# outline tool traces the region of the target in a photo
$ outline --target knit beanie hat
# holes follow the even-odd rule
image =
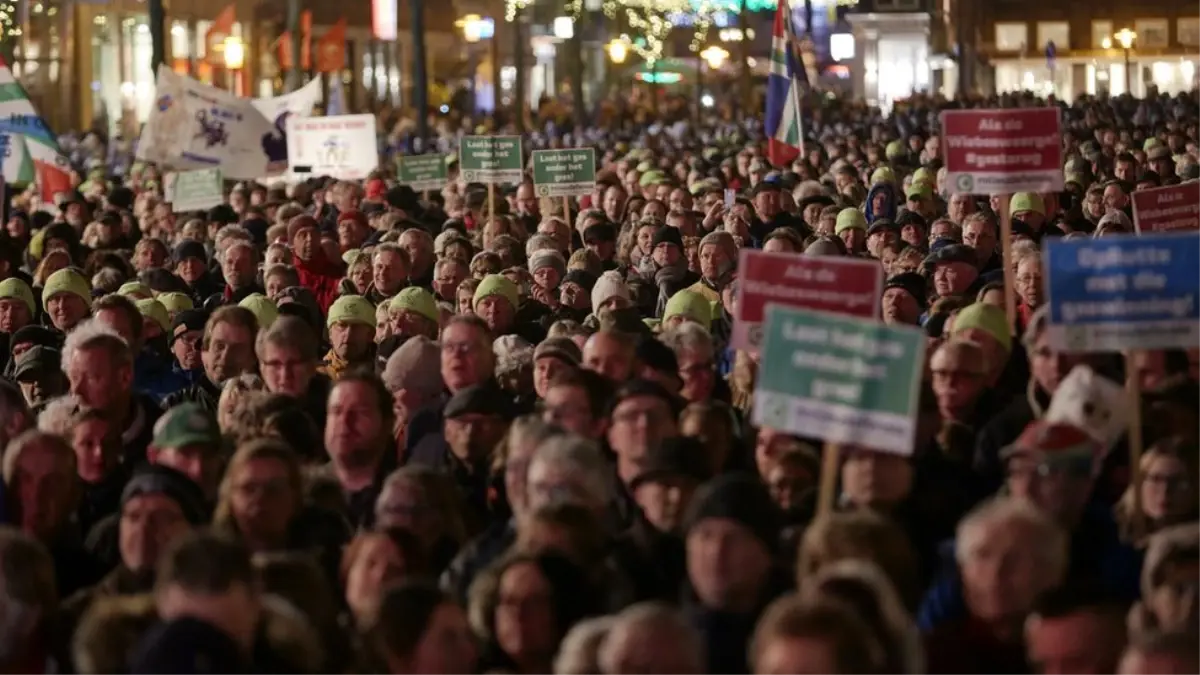
[[[367,299],[358,295],[343,295],[332,304],[328,312],[327,327],[331,327],[337,323],[361,324],[376,328],[376,314],[375,309]]]
[[[835,226],[835,234],[840,235],[846,230],[851,229],[856,229],[867,230],[867,223],[864,213],[855,208],[850,207],[842,210],[838,213]]]
[[[277,307],[274,301],[259,293],[252,293],[242,300],[239,304],[240,307],[247,309],[256,317],[258,324],[260,330],[268,328],[272,325],[279,315]]]
[[[566,263],[561,253],[556,250],[550,249],[541,249],[533,254],[529,261],[529,269],[531,273],[535,273],[540,269],[548,267],[552,268],[558,272],[558,276],[560,280],[566,275]]]
[[[591,292],[592,305],[593,313],[598,312],[601,305],[614,296],[623,298],[632,302],[630,292],[619,272],[610,270],[603,273],[595,282]]]
[[[185,294],[177,292],[162,293],[155,299],[164,306],[169,313],[173,314],[182,311],[194,309],[194,303],[191,297]]]
[[[389,356],[382,374],[383,379],[390,389],[406,388],[417,393],[433,396],[443,392],[444,385],[440,370],[439,349],[437,343],[424,336],[415,336],[407,340]]]
[[[436,323],[440,322],[440,314],[434,296],[428,291],[420,287],[410,287],[403,289],[392,298],[389,306],[391,311],[407,310],[426,318]]]
[[[1040,194],[1029,192],[1019,192],[1012,195],[1010,202],[1010,215],[1015,215],[1024,212],[1034,212],[1045,216],[1045,209],[1044,202]]]
[[[716,246],[725,252],[727,260],[724,266],[719,272],[722,275],[726,274],[736,268],[738,260],[738,248],[732,234],[722,230],[718,230],[710,233],[701,239],[699,250],[703,250],[705,246]]]
[[[585,270],[579,269],[572,269],[566,274],[560,284],[573,283],[578,285],[585,292],[590,294],[595,286],[597,280],[596,276]]]
[[[783,518],[782,514],[764,485],[757,477],[745,472],[722,474],[702,486],[691,503],[685,518],[685,531],[689,533],[705,519],[727,519],[744,527],[764,544],[768,551],[775,552],[778,547]]]
[[[586,271],[593,279],[603,273],[603,266],[601,261],[595,253],[588,249],[581,248],[572,253],[568,260],[567,265],[568,272],[576,270]]]
[[[123,284],[118,288],[117,293],[120,295],[129,297],[133,299],[148,298],[154,297],[152,289],[145,284],[139,281],[130,281]]]
[[[961,310],[954,316],[952,336],[957,336],[968,330],[978,329],[994,337],[1003,347],[1006,353],[1011,352],[1012,346],[1012,335],[1004,310],[991,304],[977,302]]]
[[[169,332],[171,329],[171,320],[165,306],[156,299],[140,299],[135,301],[137,308],[144,318],[153,319],[161,327],[164,332]]]
[[[499,296],[507,300],[514,310],[518,308],[520,301],[520,295],[518,287],[509,279],[501,274],[488,274],[480,283],[473,297],[472,307],[476,307],[481,300],[490,296]]]
[[[712,313],[712,306],[709,300],[699,293],[685,289],[677,292],[668,300],[663,316],[663,323],[676,316],[682,316],[697,323],[706,329],[711,329]]]
[[[662,243],[673,244],[678,247],[680,251],[683,251],[683,244],[681,232],[678,228],[669,226],[662,226],[654,234],[652,240],[652,245],[655,249]]]
[[[306,214],[302,214],[293,217],[287,224],[287,231],[288,243],[291,244],[299,232],[305,229],[318,229],[318,224],[315,218]]]
[[[894,173],[890,167],[883,166],[876,169],[870,176],[870,183],[872,186],[877,184],[884,183],[891,184],[895,183],[895,178]]]
[[[86,278],[76,270],[69,268],[56,271],[47,278],[42,293],[42,301],[45,306],[51,298],[62,293],[70,293],[82,299],[90,309],[91,303],[91,288]]]
[[[36,313],[36,304],[32,289],[25,281],[16,277],[11,277],[0,282],[0,299],[14,299],[22,301],[28,309],[31,317]]]

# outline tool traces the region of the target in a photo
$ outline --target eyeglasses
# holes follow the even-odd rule
[[[1143,482],[1150,485],[1161,486],[1168,492],[1178,492],[1186,490],[1190,487],[1190,481],[1183,476],[1175,475],[1152,473],[1148,473],[1143,477]]]

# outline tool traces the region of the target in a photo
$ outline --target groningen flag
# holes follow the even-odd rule
[[[71,191],[69,164],[48,126],[34,108],[25,91],[15,79],[8,65],[0,59],[0,165],[5,182],[27,184],[36,181],[39,186],[42,202],[52,205],[55,193]]]
[[[788,165],[803,151],[803,129],[800,104],[800,95],[807,84],[807,76],[796,54],[795,45],[797,44],[788,0],[779,0],[773,30],[770,68],[768,78],[765,131],[768,138],[768,158],[772,165],[782,168]]]

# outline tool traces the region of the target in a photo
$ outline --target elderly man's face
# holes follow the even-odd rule
[[[966,414],[982,392],[985,382],[985,373],[980,359],[973,359],[968,356],[971,352],[951,346],[943,345],[933,356],[930,363],[933,390],[943,416],[959,420],[961,415]]]
[[[444,431],[447,444],[456,457],[465,462],[473,464],[486,459],[503,437],[506,427],[503,420],[498,414],[468,413],[452,418],[447,418],[444,423]]]
[[[1030,611],[1036,598],[1040,593],[1056,584],[1058,580],[1045,573],[1044,565],[1038,554],[1040,545],[1032,528],[1019,520],[1001,520],[984,523],[972,539],[960,564],[966,605],[972,617],[990,624],[1025,615]]]
[[[111,358],[106,350],[101,348],[76,349],[67,366],[67,374],[70,384],[70,392],[83,404],[89,407],[108,411],[113,410],[116,403],[129,395],[132,384],[132,369],[127,365],[119,365]]]
[[[1103,201],[1106,211],[1123,210],[1128,204],[1129,198],[1118,185],[1109,185],[1104,189],[1103,196]]]
[[[978,276],[978,271],[973,265],[962,262],[937,263],[934,272],[934,285],[936,294],[941,297],[964,294]]]

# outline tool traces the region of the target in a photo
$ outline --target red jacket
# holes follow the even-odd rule
[[[298,275],[300,285],[312,291],[323,314],[327,314],[330,307],[339,295],[339,284],[343,275],[341,265],[329,260],[321,248],[316,246],[315,255],[311,260],[305,261],[297,257],[294,258],[294,265]]]

